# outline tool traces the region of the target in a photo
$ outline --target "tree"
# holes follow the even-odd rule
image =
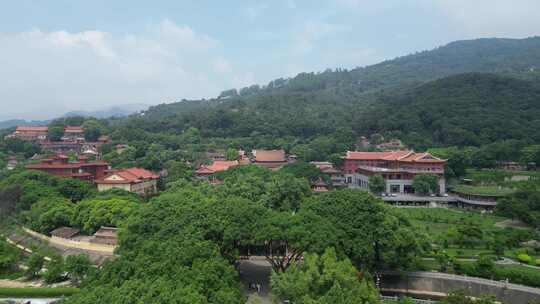
[[[314,165],[303,161],[297,161],[293,163],[285,165],[284,167],[280,169],[280,173],[289,173],[293,175],[298,178],[305,178],[311,182],[319,180],[319,178],[328,179],[327,175],[321,172],[321,170]]]
[[[473,248],[476,243],[482,240],[483,236],[483,232],[477,223],[472,223],[458,227],[457,232],[457,238],[456,243],[464,247]]]
[[[519,219],[535,227],[540,227],[540,204],[536,203],[540,201],[540,184],[536,181],[532,181],[518,188],[518,190],[512,194],[501,199],[497,206],[497,212],[503,215]]]
[[[371,176],[370,176],[368,181],[369,183],[369,188],[371,192],[375,194],[379,194],[385,192],[386,190],[386,182],[382,175],[378,174],[375,175]]]
[[[6,242],[2,239],[0,242],[0,274],[12,271],[18,268],[17,264],[20,258],[18,250]]]
[[[442,272],[446,272],[451,261],[451,258],[445,250],[440,250],[442,251],[438,251],[435,256],[435,259],[439,265],[439,270]]]
[[[54,141],[60,141],[60,140],[64,134],[64,125],[62,124],[57,124],[49,126],[48,132],[48,136],[49,140]]]
[[[287,210],[295,211],[299,209],[301,201],[307,196],[311,195],[311,189],[309,183],[306,179],[297,178],[290,174],[278,173],[271,178],[266,188],[266,193],[263,198],[265,205],[273,209],[284,211],[289,211]]]
[[[73,217],[72,218],[72,224],[75,226],[80,227],[87,233],[93,233],[102,226],[112,226],[117,227],[121,225],[123,221],[129,217],[139,206],[137,203],[123,198],[112,198],[108,199],[93,199],[82,201],[76,205]]]
[[[61,282],[65,280],[65,275],[64,277],[65,269],[65,265],[62,256],[58,256],[54,258],[49,262],[46,267],[47,269],[43,276],[45,281],[47,284],[51,284]]]
[[[102,124],[98,121],[94,119],[90,119],[85,121],[82,125],[84,132],[85,139],[88,141],[95,142],[100,137],[103,132],[103,128]]]
[[[329,248],[320,256],[316,254],[306,254],[304,262],[291,266],[287,272],[278,273],[274,272],[271,278],[272,291],[281,301],[288,300],[292,303],[304,304],[311,303],[331,304],[336,303],[379,303],[379,298],[378,293],[370,280],[368,275],[359,273],[348,259],[340,259],[333,248]]]
[[[43,267],[44,263],[44,256],[39,253],[33,252],[35,253],[31,254],[29,258],[27,259],[26,264],[27,269],[26,269],[25,273],[28,278],[35,278],[39,274]]]
[[[480,256],[478,260],[475,262],[474,267],[476,271],[480,277],[492,277],[494,268],[495,266],[494,262],[492,258],[488,256]]]
[[[227,149],[225,154],[226,160],[233,161],[233,160],[237,160],[239,156],[238,154],[238,150],[233,148],[228,148],[230,149]]]
[[[91,267],[91,263],[89,257],[86,255],[71,255],[66,258],[65,263],[65,270],[71,280],[74,284],[79,284],[87,276],[89,272]]]
[[[61,226],[70,226],[74,213],[75,205],[65,199],[60,198],[56,199],[44,199],[32,205],[31,209],[27,212],[24,213],[26,221],[29,227],[34,230],[43,233],[47,233]]]
[[[298,214],[305,212],[313,213],[323,219],[335,229],[331,234],[333,238],[328,238],[328,243],[338,239],[338,243],[333,243],[332,247],[348,256],[357,267],[370,269],[387,267],[388,268],[407,268],[421,253],[428,246],[422,238],[406,219],[396,214],[380,200],[368,193],[349,189],[344,189],[314,196],[304,202]]]
[[[430,193],[434,193],[438,192],[439,188],[438,181],[437,177],[433,175],[423,174],[417,174],[413,179],[412,186],[416,194],[425,195]]]

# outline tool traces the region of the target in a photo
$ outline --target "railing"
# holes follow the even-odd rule
[[[379,274],[386,275],[404,275],[408,277],[431,278],[439,279],[443,279],[466,282],[469,283],[474,283],[493,286],[506,289],[510,289],[522,291],[539,295],[540,297],[540,289],[511,283],[509,283],[506,281],[497,281],[481,278],[465,276],[444,273],[426,272],[406,272],[388,271],[384,271]]]

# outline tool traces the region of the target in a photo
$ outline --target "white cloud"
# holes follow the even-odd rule
[[[228,73],[232,72],[232,69],[230,64],[227,60],[222,57],[219,57],[214,60],[214,65],[216,72],[221,73]]]
[[[0,71],[0,119],[22,115],[26,118],[48,118],[70,110],[93,109],[123,103],[158,103],[186,98],[211,97],[217,95],[220,90],[235,85],[246,76],[235,75],[231,64],[220,55],[220,43],[216,39],[200,33],[187,26],[179,26],[167,19],[143,33],[120,36],[97,30],[76,32],[60,31],[47,32],[37,29],[19,33],[0,34],[0,58],[4,59]],[[216,70],[227,77],[215,75]]]
[[[333,24],[321,21],[307,21],[297,30],[293,34],[295,42],[293,46],[293,52],[300,54],[308,53],[314,49],[317,43],[323,40],[331,35],[341,32],[349,30],[349,28],[341,25]]]
[[[467,36],[467,38],[488,37],[513,37],[518,38],[540,34],[540,1],[536,0],[446,0],[440,0],[435,2],[436,7],[448,16],[458,34]]]

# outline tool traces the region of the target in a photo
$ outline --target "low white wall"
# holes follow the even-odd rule
[[[51,244],[71,248],[83,250],[94,251],[104,253],[113,254],[116,246],[102,244],[92,243],[85,241],[78,241],[60,238],[56,237],[52,237],[52,238],[34,231],[27,228],[23,227],[23,230],[30,235],[39,239],[49,242]]]

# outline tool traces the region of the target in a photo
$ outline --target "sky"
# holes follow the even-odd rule
[[[328,68],[353,68],[440,46],[455,40],[491,37],[522,38],[540,35],[540,0],[267,0],[192,1],[174,0],[139,1],[135,0],[54,0],[48,1],[28,0],[0,1],[0,118],[49,119],[72,110],[95,110],[123,104],[157,104],[188,99],[216,97],[223,90],[257,84],[263,85],[276,78],[293,76],[301,72],[322,71]]]

